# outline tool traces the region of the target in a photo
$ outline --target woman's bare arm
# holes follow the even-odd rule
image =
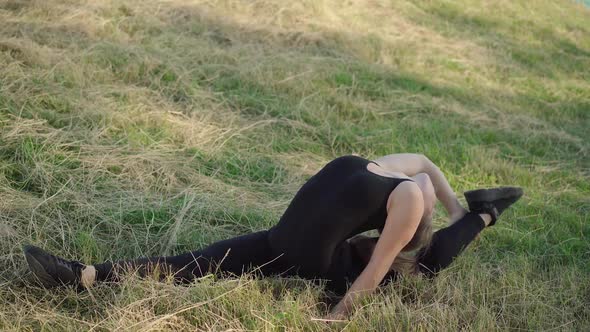
[[[395,258],[404,247],[413,237],[424,211],[424,204],[422,194],[419,187],[414,182],[403,182],[391,193],[388,214],[383,231],[376,245],[368,264],[356,280],[343,298],[333,310],[330,318],[341,318],[348,315],[352,310],[354,302],[365,295],[375,290],[389,270]]]
[[[443,205],[451,217],[453,221],[458,219],[464,215],[466,211],[461,205],[446,178],[440,169],[431,161],[425,156],[420,154],[404,153],[392,154],[374,160],[387,171],[404,173],[409,176],[413,176],[419,173],[426,173],[431,179],[437,198]]]

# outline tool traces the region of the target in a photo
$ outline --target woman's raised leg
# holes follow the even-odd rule
[[[418,255],[418,266],[420,271],[429,276],[433,276],[441,270],[449,266],[453,261],[475,238],[491,221],[491,216],[487,214],[481,214],[469,212],[453,224],[434,233],[432,239],[430,246],[423,249]]]

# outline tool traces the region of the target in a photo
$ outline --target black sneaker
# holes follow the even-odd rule
[[[23,248],[24,254],[30,269],[41,283],[44,287],[48,288],[65,285],[74,285],[80,287],[80,283],[81,271],[84,269],[85,265],[77,261],[68,261],[50,254],[38,247],[30,245],[25,245]]]
[[[505,210],[521,198],[523,194],[522,188],[518,187],[497,187],[499,188],[473,190],[465,192],[464,195],[468,204],[470,212],[479,213],[487,213],[493,218],[489,226],[494,225],[497,219],[503,212]]]

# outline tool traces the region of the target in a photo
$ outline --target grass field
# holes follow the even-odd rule
[[[298,1],[182,1],[122,1],[0,0],[0,330],[64,331],[101,330],[333,330],[368,331],[401,330],[421,331],[494,330],[590,330],[590,9],[578,2],[566,0],[510,1],[357,1],[306,0]],[[29,242],[68,258],[92,262],[138,256],[172,254],[202,247],[216,240],[269,227],[275,223],[300,185],[332,157],[354,153],[370,158],[397,152],[422,152],[440,166],[459,195],[468,189],[509,184],[523,186],[527,195],[492,228],[486,230],[455,264],[433,281],[409,276],[362,302],[349,322],[328,324],[313,319],[325,316],[321,289],[303,281],[272,279],[213,280],[210,276],[185,288],[130,276],[118,285],[103,285],[79,294],[70,289],[48,291],[31,285],[20,246]],[[445,225],[445,215],[439,210],[436,226]]]

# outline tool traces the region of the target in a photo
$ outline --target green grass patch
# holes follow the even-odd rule
[[[301,4],[264,2],[160,3],[154,1],[84,4],[52,0],[46,3],[8,1],[0,5],[0,64],[0,284],[0,330],[268,330],[272,331],[497,330],[590,330],[590,200],[590,110],[590,9],[572,0],[488,3],[470,0],[433,2],[347,3],[325,0]],[[168,255],[202,248],[215,241],[273,227],[302,183],[331,158],[354,153],[370,158],[397,152],[423,152],[443,170],[459,197],[464,190],[502,185],[524,186],[526,196],[493,227],[485,231],[448,270],[435,279],[404,277],[366,298],[348,323],[326,323],[313,319],[326,315],[324,295],[316,284],[296,279],[245,277],[225,280],[208,277],[185,286],[132,276],[80,293],[72,289],[43,290],[30,284],[20,247],[31,242],[66,258],[95,262],[141,256]],[[444,225],[444,212],[436,212],[436,225]]]

